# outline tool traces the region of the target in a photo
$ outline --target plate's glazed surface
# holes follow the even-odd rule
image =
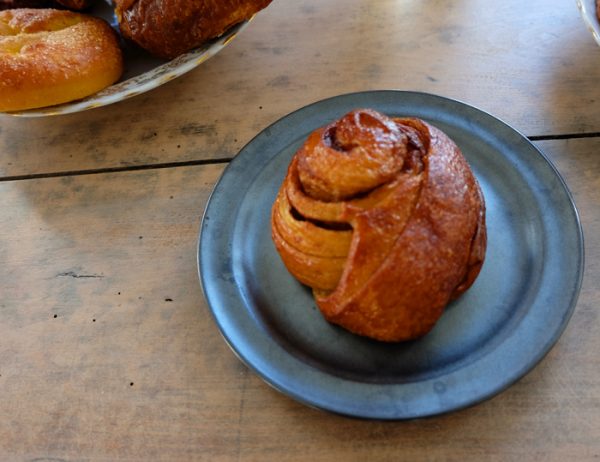
[[[556,342],[571,316],[580,289],[583,267],[583,238],[577,212],[567,187],[554,167],[526,138],[496,118],[460,102],[418,92],[380,91],[344,95],[316,103],[290,114],[264,130],[248,144],[228,166],[212,194],[202,222],[198,257],[200,278],[209,307],[224,338],[241,360],[276,389],[310,406],[354,417],[385,419],[408,419],[439,414],[473,405],[501,392],[533,368]],[[446,132],[460,147],[481,184],[487,206],[488,250],[482,272],[470,291],[450,305],[432,332],[418,341],[390,345],[359,337],[326,322],[316,307],[310,291],[295,280],[284,267],[272,243],[270,233],[270,209],[291,158],[310,131],[360,107],[370,107],[392,116],[421,117]]]

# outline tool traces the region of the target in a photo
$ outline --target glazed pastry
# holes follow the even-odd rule
[[[358,334],[384,341],[403,341],[421,337],[431,330],[449,302],[467,290],[475,280],[483,264],[486,246],[485,205],[480,187],[458,147],[443,132],[421,120],[391,118],[372,110],[356,110],[327,126],[313,132],[293,157],[272,209],[271,228],[274,243],[286,267],[302,283],[311,287],[319,309],[327,320]]]
[[[91,6],[93,0],[55,0],[58,4],[68,9],[73,10],[80,11],[85,9]]]
[[[54,1],[50,0],[0,0],[0,10],[23,8],[48,8],[63,7],[72,10],[80,11],[91,6],[92,0],[58,0]]]
[[[46,7],[50,5],[50,0],[0,0],[0,10],[12,9],[21,8],[42,8]]]
[[[123,72],[122,54],[115,31],[102,19],[65,10],[47,9],[23,9],[0,11],[0,111],[16,111],[64,103],[88,96],[116,82]]]
[[[271,0],[115,0],[117,16],[122,35],[154,54],[166,58],[173,58],[198,46],[210,39],[219,36],[232,26],[249,18],[270,4]]]

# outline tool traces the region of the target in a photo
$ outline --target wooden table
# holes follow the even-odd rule
[[[580,18],[574,1],[544,0],[494,2],[455,0],[275,0],[230,46],[192,72],[153,91],[111,106],[71,115],[33,119],[0,116],[0,413],[0,461],[193,461],[419,460],[568,461],[600,461],[600,122],[600,50]],[[196,270],[196,247],[201,215],[212,188],[230,159],[258,132],[287,113],[321,99],[343,93],[376,89],[419,90],[461,100],[497,116],[530,138],[552,160],[569,185],[580,212],[586,240],[585,274],[581,294],[569,326],[547,357],[528,375],[497,397],[469,409],[435,418],[406,422],[363,421],[331,415],[304,406],[270,388],[236,359],[220,336],[202,294]]]

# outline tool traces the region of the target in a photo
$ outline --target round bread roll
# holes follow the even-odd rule
[[[73,12],[51,9],[24,9],[0,11],[0,111],[15,111],[54,105],[79,99],[90,95],[116,82],[123,72],[122,54],[116,34],[108,24],[101,19]]]

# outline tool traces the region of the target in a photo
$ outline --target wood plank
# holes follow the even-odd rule
[[[31,120],[0,116],[0,177],[212,159],[229,158],[262,129],[288,113],[310,103],[343,93],[380,89],[399,89],[429,92],[465,101],[497,116],[527,135],[539,135],[600,131],[600,65],[600,50],[583,24],[573,0],[531,0],[525,7],[520,0],[508,0],[489,7],[488,1],[466,2],[380,0],[366,3],[360,0],[305,0],[297,2],[274,1],[229,47],[194,71],[158,89],[118,104],[74,115]]]
[[[586,234],[586,274],[579,303],[570,324],[556,346],[535,370],[504,393],[481,405],[442,417],[403,423],[352,420],[310,409],[274,391],[242,365],[223,342],[203,300],[196,272],[196,243],[200,216],[211,189],[223,166],[200,166],[7,182],[0,183],[4,205],[0,220],[0,281],[0,391],[0,460],[130,461],[135,460],[277,461],[333,460],[465,460],[518,461],[522,460],[593,461],[600,455],[600,359],[600,320],[598,316],[600,264],[600,154],[600,139],[543,142],[539,144],[564,175],[577,202]]]

